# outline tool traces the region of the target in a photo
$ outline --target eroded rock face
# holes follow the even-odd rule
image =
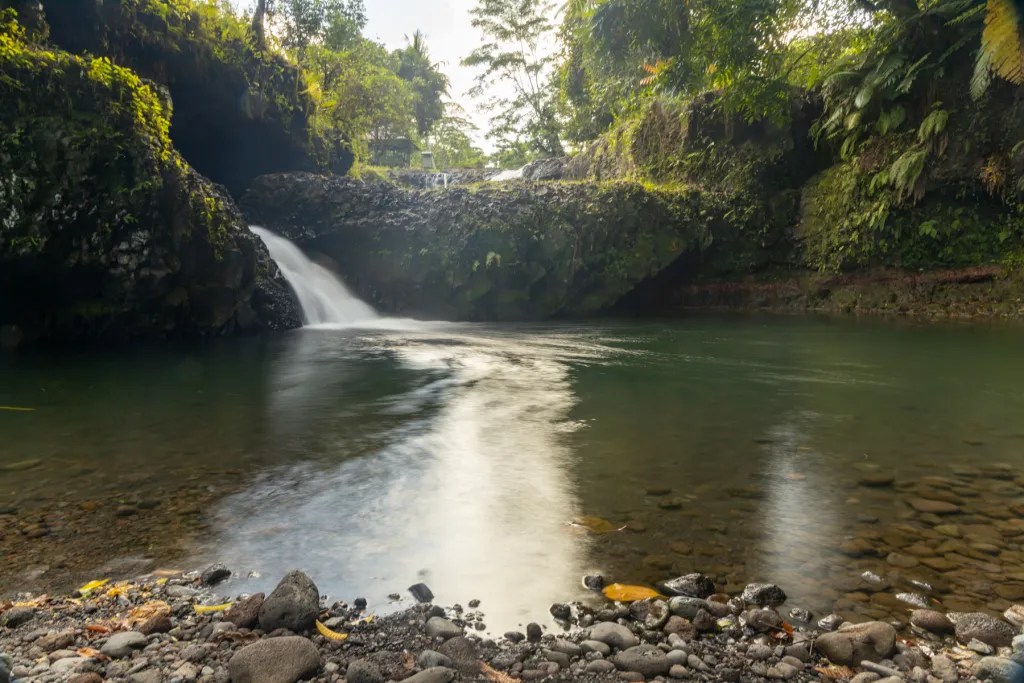
[[[136,337],[202,336],[296,326],[299,318],[293,298],[260,242],[250,233],[226,191],[194,172],[171,147],[167,103],[133,73],[104,61],[51,51],[43,52],[15,39],[8,39],[10,48],[0,60],[6,78],[0,84],[0,100],[17,104],[0,108],[0,268],[0,337],[9,347],[34,340],[113,339]]]
[[[298,173],[259,177],[241,203],[251,222],[284,235],[306,251],[325,255],[335,262],[348,285],[377,308],[393,314],[464,320],[520,320],[591,315],[611,308],[640,283],[651,278],[685,254],[695,253],[711,241],[744,234],[742,221],[724,217],[734,207],[715,194],[693,189],[666,192],[629,183],[551,184],[516,183],[419,191],[383,184],[366,184],[349,179]]]
[[[197,171],[239,195],[257,175],[272,172],[326,168],[345,174],[355,158],[341,146],[317,138],[308,125],[313,106],[299,70],[272,51],[256,51],[249,41],[224,39],[186,3],[133,3],[86,0],[41,0],[53,43],[70,52],[110,56],[119,64],[166,88],[174,104],[173,126],[170,133],[176,147]]]

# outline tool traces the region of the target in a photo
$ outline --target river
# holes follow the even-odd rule
[[[706,572],[731,591],[754,579],[778,582],[790,595],[790,606],[906,619],[908,600],[938,601],[950,608],[1003,609],[1016,590],[1024,597],[1024,478],[1024,328],[998,325],[917,325],[897,322],[746,316],[701,316],[671,321],[613,321],[548,325],[494,325],[376,321],[357,328],[315,327],[262,339],[222,340],[199,346],[136,346],[132,350],[21,354],[0,359],[0,404],[34,411],[0,411],[0,514],[0,552],[15,559],[0,576],[4,588],[52,588],[58,577],[223,562],[237,572],[225,592],[269,590],[288,568],[303,568],[333,599],[367,598],[373,611],[409,604],[408,585],[425,581],[443,604],[481,600],[489,628],[504,629],[544,616],[551,602],[585,598],[580,577],[595,572],[617,581],[643,584],[690,571]],[[134,507],[93,533],[85,549],[76,516],[125,504]],[[959,511],[941,517],[912,508],[914,497],[952,501]],[[25,539],[37,517],[50,527],[45,537]],[[110,553],[132,556],[130,564],[110,565]],[[883,577],[882,585],[862,582],[864,570]]]

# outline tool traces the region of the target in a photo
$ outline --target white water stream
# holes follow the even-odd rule
[[[327,269],[312,261],[292,242],[264,228],[250,226],[250,230],[264,242],[271,256],[294,291],[302,310],[305,325],[352,325],[376,320],[380,317],[371,307],[351,294],[335,275]]]

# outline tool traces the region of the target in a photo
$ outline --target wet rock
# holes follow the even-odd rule
[[[920,560],[915,557],[895,552],[891,552],[886,558],[886,562],[894,567],[903,568],[912,568],[918,566]]]
[[[602,622],[595,625],[591,628],[589,638],[596,641],[602,642],[614,648],[624,650],[637,645],[638,641],[635,635],[625,626],[612,622]]]
[[[570,660],[569,656],[562,652],[553,651],[549,649],[543,649],[541,652],[543,657],[548,661],[557,663],[561,669],[567,669],[570,665]]]
[[[448,640],[439,647],[438,651],[451,659],[456,670],[469,675],[473,675],[479,672],[478,658],[479,654],[476,644],[471,640],[463,636],[459,636]]]
[[[954,625],[945,615],[938,611],[927,609],[916,609],[911,614],[910,621],[912,625],[930,632],[942,634],[954,632]]]
[[[425,632],[430,639],[439,638],[446,640],[463,635],[463,629],[453,622],[443,617],[432,617],[426,621]]]
[[[417,602],[431,602],[434,598],[434,592],[425,584],[415,584],[409,587],[409,592],[412,593]]]
[[[895,479],[892,475],[880,473],[872,473],[864,476],[858,481],[858,485],[866,487],[889,487],[893,485]]]
[[[136,631],[117,633],[109,637],[100,650],[102,654],[113,659],[121,659],[129,656],[136,650],[141,649],[147,645],[147,639],[145,635]]]
[[[761,606],[776,606],[782,604],[787,598],[786,594],[778,585],[763,583],[753,583],[747,585],[742,593],[741,597],[746,603]]]
[[[745,613],[744,620],[747,625],[756,632],[763,633],[776,630],[781,626],[782,622],[781,616],[773,610],[765,609],[755,609]]]
[[[1005,610],[1003,614],[1004,618],[1019,629],[1024,629],[1024,605],[1017,605],[1015,604]]]
[[[873,672],[869,672],[865,671],[858,674],[850,679],[850,683],[875,683],[880,680],[881,677],[877,674]]]
[[[581,641],[580,645],[581,651],[585,654],[592,652],[600,653],[603,656],[608,656],[611,652],[611,647],[606,643],[596,640],[589,639]]]
[[[798,668],[785,662],[781,662],[768,668],[767,677],[771,679],[782,680],[788,680],[795,677],[799,672]]]
[[[550,646],[550,650],[561,653],[573,658],[578,657],[583,653],[581,646],[571,641],[564,639],[555,639]]]
[[[708,576],[698,573],[692,573],[657,584],[664,594],[672,596],[686,596],[704,599],[715,593],[714,583]]]
[[[630,612],[634,619],[642,623],[647,630],[660,630],[667,621],[670,615],[670,611],[668,605],[665,601],[658,599],[645,599],[647,600],[636,601],[630,605]]]
[[[615,666],[612,662],[605,660],[596,660],[587,664],[584,670],[588,673],[609,673],[615,670]]]
[[[35,645],[45,652],[49,652],[70,647],[75,642],[75,635],[74,631],[68,630],[63,631],[55,631],[47,633],[35,641]]]
[[[957,640],[965,644],[975,639],[994,647],[1001,647],[1010,645],[1016,632],[1009,624],[983,613],[974,612],[951,615],[951,619],[955,625],[955,632]]]
[[[450,668],[444,667],[432,667],[418,673],[408,678],[404,679],[403,683],[449,683],[455,678],[456,672]]]
[[[572,613],[569,605],[562,603],[556,603],[551,605],[550,610],[549,610],[551,614],[556,620],[567,621],[571,618]]]
[[[540,641],[542,637],[542,630],[539,624],[532,622],[527,625],[526,632],[526,637],[528,642],[535,643]]]
[[[346,681],[349,683],[383,683],[385,679],[380,670],[375,664],[366,659],[358,659],[349,663],[346,675]]]
[[[956,683],[959,677],[956,665],[950,658],[944,655],[934,655],[931,660],[931,671],[934,676],[944,683]]]
[[[846,620],[840,615],[834,613],[825,616],[818,620],[817,626],[824,631],[834,631],[840,627]]]
[[[693,619],[701,609],[708,609],[709,605],[707,601],[699,598],[684,596],[678,596],[671,598],[668,602],[668,607],[672,614],[688,619]]]
[[[453,664],[451,659],[447,656],[439,652],[432,650],[424,650],[417,658],[417,663],[421,668],[426,669],[437,667],[443,667],[450,668]]]
[[[917,511],[923,513],[942,515],[945,514],[953,514],[960,511],[960,507],[953,503],[945,501],[922,498],[912,498],[907,501],[909,505]]]
[[[227,668],[232,683],[294,683],[303,678],[308,678],[319,671],[321,664],[319,653],[311,641],[300,636],[287,636],[260,640],[237,650],[228,662]]]
[[[790,609],[789,615],[790,619],[798,622],[809,623],[813,620],[813,616],[810,611],[798,607]]]
[[[638,645],[627,649],[612,658],[613,663],[621,671],[633,671],[641,673],[646,677],[651,677],[668,673],[671,666],[665,654],[660,648],[650,645]]]
[[[202,573],[200,577],[201,583],[206,586],[213,586],[223,581],[231,576],[231,571],[224,564],[215,564],[206,568]]]
[[[695,630],[702,633],[708,633],[717,630],[717,621],[715,617],[706,610],[703,609],[698,611],[697,615],[693,619],[692,624]]]
[[[974,674],[978,679],[990,681],[994,683],[1021,683],[1024,679],[1024,666],[1006,658],[998,657],[984,657],[975,664]]]
[[[199,592],[195,589],[187,586],[171,584],[165,587],[165,592],[168,597],[175,598],[190,598],[195,597]]]
[[[304,631],[312,627],[319,613],[319,592],[314,582],[305,574],[297,570],[293,570],[284,576],[274,590],[264,601],[259,611],[259,623],[261,628],[268,633],[280,628],[284,628],[297,633]]]
[[[14,607],[0,614],[0,627],[11,629],[17,628],[31,620],[35,616],[35,611],[29,607]]]
[[[966,648],[978,654],[985,655],[991,655],[995,654],[995,648],[975,638],[970,641],[966,646]]]
[[[158,633],[168,633],[173,627],[169,614],[163,612],[154,615],[141,624],[137,630],[142,634],[147,636]]]
[[[583,585],[589,590],[599,592],[605,587],[605,580],[603,576],[599,575],[588,575],[583,577]]]
[[[0,653],[0,683],[10,683],[12,674],[12,662],[9,657]]]
[[[679,616],[673,615],[667,621],[662,630],[669,635],[679,635],[690,636],[693,632],[693,627],[689,620]]]
[[[526,639],[526,637],[523,633],[515,631],[510,631],[503,634],[503,637],[510,642],[515,643],[519,643]]]
[[[255,627],[259,620],[260,611],[265,601],[265,595],[262,593],[257,593],[236,602],[224,613],[224,620],[233,624],[238,628],[244,628],[251,629]]]
[[[823,634],[815,640],[815,649],[835,664],[856,665],[865,660],[876,661],[892,656],[896,650],[896,631],[891,625],[883,622],[867,622],[858,624],[845,624],[836,631]]]
[[[642,683],[645,679],[645,675],[639,672],[625,671],[620,671],[618,677],[621,680],[636,683]]]
[[[74,676],[68,679],[68,683],[103,683],[103,678],[98,674],[94,672],[89,672],[87,673],[82,673]]]
[[[660,500],[657,505],[660,509],[667,510],[679,510],[684,506],[685,502],[684,500],[678,497],[671,497]]]

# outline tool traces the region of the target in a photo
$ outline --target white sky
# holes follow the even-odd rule
[[[462,67],[461,60],[483,41],[480,33],[471,26],[469,12],[477,0],[365,0],[368,23],[363,35],[384,44],[389,49],[402,48],[406,43],[405,36],[410,36],[418,29],[425,33],[432,60],[441,63],[441,70],[449,76],[451,83],[451,98],[465,109],[468,116],[480,129],[474,136],[477,143],[490,153],[494,146],[484,139],[488,124],[489,114],[477,111],[479,105],[466,94],[474,85],[475,70]],[[254,5],[253,0],[230,0],[235,6],[247,10]]]

